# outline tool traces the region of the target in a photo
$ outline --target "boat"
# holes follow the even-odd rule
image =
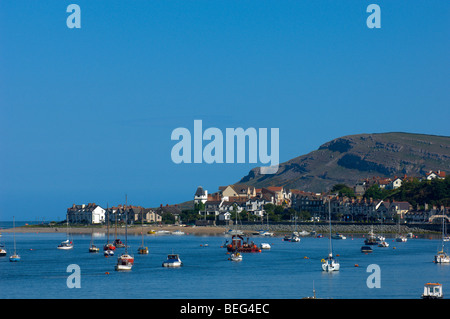
[[[68,239],[60,243],[57,247],[57,249],[64,250],[69,250],[73,248],[73,243]]]
[[[242,254],[241,254],[238,252],[231,254],[230,259],[228,260],[235,261],[242,261],[243,259]]]
[[[181,267],[183,264],[178,254],[169,254],[166,261],[165,260],[162,264],[163,267],[173,268],[171,267]]]
[[[104,254],[105,257],[109,257],[114,255],[114,252],[116,248],[112,243],[109,243],[109,212],[108,203],[107,205],[107,218],[106,216],[107,222],[107,243],[103,246]]]
[[[286,235],[283,239],[283,241],[294,242],[300,242],[300,238],[295,234],[294,233],[290,235],[292,236]]]
[[[99,248],[94,245],[91,245],[89,248],[89,252],[92,253],[97,253],[101,250]]]
[[[7,253],[5,249],[4,250],[4,246],[1,246],[0,249],[0,256],[6,256]]]
[[[378,244],[377,239],[373,231],[373,225],[371,226],[371,230],[368,234],[365,240],[364,239],[364,244],[367,245],[376,245]]]
[[[177,230],[173,232],[172,231],[172,235],[185,235],[185,232],[181,231],[182,230]]]
[[[121,255],[118,259],[117,263],[115,267],[115,270],[120,271],[127,271],[131,270],[134,263],[134,257],[125,252],[125,253]]]
[[[267,237],[271,237],[275,235],[274,234],[273,232],[265,231],[261,231],[259,234],[259,235]]]
[[[303,230],[297,235],[302,236],[306,236],[310,235],[310,232]]]
[[[328,198],[329,223],[329,253],[327,258],[326,259],[322,259],[322,267],[323,271],[330,272],[339,271],[340,267],[340,265],[338,261],[333,257],[332,247],[331,230],[331,216],[330,201]]]
[[[94,245],[93,240],[93,231],[92,229],[91,236],[91,241],[89,249],[90,254],[91,253],[98,253],[100,249]]]
[[[127,235],[127,223],[128,225],[127,217],[128,213],[129,212],[125,211],[125,243],[124,248],[125,246],[125,252],[119,257],[118,258],[115,268],[116,271],[129,271],[132,269],[134,262],[134,257],[128,254]]]
[[[337,233],[336,234],[331,236],[332,239],[345,240],[346,238],[344,235]]]
[[[409,238],[414,238],[414,234],[411,232],[409,232],[406,237]]]
[[[124,248],[125,246],[125,245],[120,239],[116,238],[113,243],[113,245],[117,248]]]
[[[407,238],[404,236],[400,235],[396,237],[396,242],[407,242]]]
[[[443,293],[442,284],[436,283],[426,283],[424,286],[424,291],[422,295],[421,296],[422,299],[442,299],[443,297]]]
[[[141,214],[142,230],[141,232],[142,240],[141,246],[138,249],[138,253],[141,254],[148,254],[149,252],[148,247],[144,246],[144,238],[143,221],[143,211]]]
[[[13,255],[10,256],[9,259],[10,262],[19,262],[21,258],[17,253],[16,251],[16,247],[15,230],[15,219],[13,215],[13,237],[14,247],[14,251]]]
[[[380,241],[378,244],[378,247],[389,247],[389,245],[386,241],[382,240],[384,241]]]
[[[249,237],[245,242],[241,235],[233,235],[232,238],[231,244],[227,244],[227,250],[230,252],[241,252],[239,253],[248,252],[252,252],[250,253],[257,252],[261,252],[261,250],[257,245],[252,242],[249,242]]]
[[[124,248],[125,246],[125,244],[118,238],[117,237],[117,214],[118,212],[116,210],[115,217],[115,240],[113,241],[113,245],[117,248]],[[127,206],[125,206],[124,211],[126,207]]]
[[[365,253],[369,253],[373,252],[373,249],[369,246],[362,246],[361,248],[361,252]]]
[[[395,240],[397,241],[395,242],[407,242],[407,237],[405,237],[405,236],[401,234],[400,229],[400,217],[398,220],[398,234]]]
[[[57,249],[64,250],[68,250],[73,249],[73,244],[69,239],[69,230],[68,215],[66,215],[66,226],[67,224],[66,233],[67,239],[59,244],[57,247]]]
[[[442,225],[442,243],[441,250],[437,252],[437,253],[434,257],[435,264],[436,263],[450,263],[450,256],[446,253],[444,251],[444,240],[445,234],[444,236],[445,229],[444,231],[445,225],[444,217],[441,219],[443,220]]]
[[[260,246],[261,249],[271,249],[271,245],[268,243],[261,243]]]

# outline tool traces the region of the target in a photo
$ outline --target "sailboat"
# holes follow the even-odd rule
[[[108,257],[114,255],[114,251],[116,248],[113,244],[109,243],[109,209],[107,204],[107,242],[104,246],[103,248],[104,250],[104,256]]]
[[[125,247],[125,246],[122,241],[118,238],[117,237],[117,213],[116,211],[115,218],[115,239],[113,243],[116,248],[121,248]],[[125,206],[124,210],[125,212],[126,204]]]
[[[13,231],[14,249],[14,254],[9,257],[10,262],[16,262],[20,261],[21,257],[17,254],[16,249],[15,229],[15,219],[13,215]]]
[[[443,215],[442,220],[442,246],[440,252],[439,250],[435,256],[435,263],[450,263],[450,256],[444,252],[444,244],[445,232],[444,228],[445,224],[445,218]]]
[[[142,210],[141,215],[142,229],[141,233],[142,237],[142,243],[140,247],[138,249],[138,253],[141,254],[148,254],[149,252],[148,247],[144,246],[144,240],[143,223],[143,212]]]
[[[66,215],[66,240],[60,243],[57,247],[57,249],[64,250],[68,250],[73,249],[73,243],[70,241],[69,236],[69,228],[68,215]]]
[[[92,228],[91,237],[91,241],[89,249],[90,254],[91,253],[98,253],[100,249],[94,245],[93,240],[93,230]]]
[[[125,211],[125,247],[125,251],[118,259],[115,268],[116,271],[129,271],[131,270],[134,263],[134,257],[128,254],[127,235],[127,223],[128,225],[127,216],[127,211]]]
[[[340,267],[340,266],[339,262],[335,259],[334,259],[332,250],[331,231],[331,216],[330,201],[328,201],[329,219],[329,253],[327,258],[326,259],[322,259],[322,270],[328,272],[339,271]]]
[[[381,235],[378,235],[377,238],[378,243],[378,247],[389,247],[389,245],[385,240],[385,238],[382,233]],[[381,214],[381,226],[383,221],[383,216]]]
[[[371,229],[369,233],[367,235],[366,239],[364,240],[364,244],[367,245],[376,245],[378,243],[377,240],[376,236],[373,231],[373,225],[371,225]]]
[[[407,237],[403,236],[400,232],[400,221],[401,215],[398,220],[398,234],[396,238],[396,242],[407,242]]]

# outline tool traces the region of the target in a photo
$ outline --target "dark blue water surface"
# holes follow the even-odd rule
[[[317,296],[323,298],[350,298],[365,299],[420,298],[425,282],[438,282],[443,284],[444,294],[450,290],[450,265],[433,264],[433,257],[440,245],[440,240],[420,239],[410,239],[405,243],[398,243],[389,238],[390,248],[373,247],[374,251],[370,254],[360,253],[363,238],[333,240],[333,249],[341,264],[341,271],[334,273],[324,273],[321,268],[321,259],[326,257],[329,243],[327,238],[303,237],[300,243],[283,242],[281,237],[267,238],[253,237],[254,243],[269,242],[273,249],[255,253],[244,254],[244,260],[238,263],[229,261],[226,249],[221,247],[226,237],[200,236],[149,235],[145,237],[145,243],[151,252],[147,255],[136,254],[141,242],[141,236],[128,236],[129,251],[135,256],[135,263],[131,272],[115,272],[114,267],[117,258],[125,248],[117,249],[115,257],[105,258],[102,253],[94,254],[88,252],[91,235],[73,235],[74,250],[56,250],[57,245],[66,238],[66,234],[16,233],[17,249],[22,258],[19,263],[10,263],[8,257],[13,251],[13,235],[5,232],[0,240],[8,252],[7,257],[0,257],[1,298],[176,298],[222,298],[227,299],[260,298],[294,299],[311,296],[314,284]],[[81,288],[68,288],[67,279],[71,272],[67,272],[67,267],[72,264],[79,265],[81,272]],[[368,288],[366,281],[370,274],[366,268],[372,264],[377,264],[381,271],[380,282],[382,288]],[[177,269],[168,269],[160,266],[171,252],[179,254],[185,266]],[[106,241],[104,235],[99,235],[93,239],[100,248]]]

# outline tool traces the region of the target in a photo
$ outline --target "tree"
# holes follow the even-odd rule
[[[338,195],[340,196],[355,197],[355,194],[353,188],[351,188],[348,186],[344,184],[337,184],[332,187],[331,192],[336,193],[340,194]]]

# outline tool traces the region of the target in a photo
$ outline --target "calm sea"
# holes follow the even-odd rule
[[[13,249],[13,233],[4,233],[0,239],[8,252],[7,257],[0,257],[1,298],[113,298],[202,299],[206,298],[241,299],[296,299],[312,295],[313,284],[318,298],[395,299],[400,298],[415,299],[420,298],[425,282],[438,282],[443,284],[444,294],[450,292],[450,265],[433,264],[433,257],[440,245],[440,240],[420,239],[410,239],[405,243],[397,243],[388,238],[391,247],[385,248],[373,247],[374,251],[370,254],[361,254],[362,238],[333,240],[334,253],[339,255],[341,270],[335,273],[326,273],[321,270],[321,259],[327,256],[329,239],[303,237],[300,243],[283,242],[280,237],[269,238],[253,237],[255,243],[269,242],[272,248],[261,253],[244,254],[244,260],[238,263],[229,261],[223,244],[226,237],[197,236],[151,235],[145,236],[145,243],[151,252],[147,255],[140,255],[136,252],[141,242],[141,236],[128,236],[129,251],[135,255],[135,263],[131,272],[115,272],[114,267],[118,254],[125,249],[117,249],[115,257],[105,258],[102,253],[94,254],[88,252],[91,235],[73,235],[74,249],[66,251],[55,248],[65,237],[64,233],[54,234],[16,233],[17,250],[23,259],[17,263],[9,262],[8,257]],[[78,264],[81,270],[81,288],[67,288],[67,279],[70,274],[67,270],[69,264]],[[377,264],[381,270],[380,278],[381,288],[368,288],[366,282],[370,274],[366,268],[372,264]],[[167,256],[171,252],[179,254],[185,266],[178,269],[168,269],[160,266]],[[93,240],[100,248],[105,242],[105,236],[98,234]]]

